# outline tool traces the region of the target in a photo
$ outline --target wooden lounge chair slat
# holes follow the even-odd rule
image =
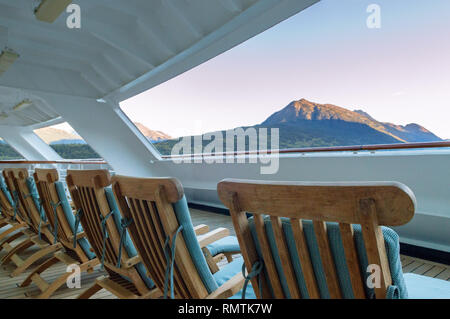
[[[295,273],[289,253],[282,226],[282,222],[279,217],[271,216],[272,227],[274,232],[276,245],[278,249],[282,267],[287,283],[291,298],[298,299],[302,297],[299,290],[297,281]]]
[[[140,240],[137,244],[138,246],[142,242],[148,245],[142,245],[141,249],[144,249],[147,253],[145,256],[146,259],[148,256],[148,262],[153,266],[148,270],[152,275],[153,280],[162,284],[164,281],[164,272],[158,265],[159,263],[155,261],[156,255],[151,254],[151,248],[150,251],[147,247],[155,248],[157,242],[154,238],[148,237],[147,232],[143,232],[141,228],[146,226],[151,227],[149,224],[144,222],[144,217],[139,214],[135,209],[135,205],[132,203],[132,199],[129,199],[130,205],[131,210],[132,208],[134,222],[130,227],[131,231],[135,232],[139,236]],[[139,229],[138,231],[134,231],[134,228]]]
[[[158,226],[158,230],[156,234],[158,234],[159,240],[154,242],[156,245],[160,245],[159,253],[157,256],[162,259],[163,257],[161,254],[163,247],[164,241],[163,243],[162,230],[162,226],[160,221],[157,217],[157,208],[155,202],[142,201],[145,203],[145,216],[148,221],[149,227],[152,223],[152,218],[155,217],[154,221]],[[175,279],[174,284],[179,295],[185,297],[183,298],[188,298],[189,294],[187,289],[183,281],[180,277],[179,271],[177,268],[174,272]],[[158,264],[159,265],[163,264],[160,261]],[[155,233],[153,230],[153,236]],[[149,229],[154,229],[153,227]]]
[[[3,170],[3,174],[12,194],[16,194],[18,196],[13,196],[15,201],[18,215],[26,221],[28,228],[22,232],[25,236],[24,240],[9,251],[7,255],[2,258],[2,265],[12,261],[17,267],[12,271],[11,276],[14,277],[19,275],[32,266],[35,262],[44,257],[53,253],[62,248],[61,244],[54,241],[54,235],[50,230],[47,223],[40,224],[41,219],[39,210],[35,202],[36,198],[32,196],[28,183],[29,176],[26,168],[11,168]],[[21,257],[28,248],[35,245],[39,250],[24,259]],[[42,240],[37,236],[42,233]]]
[[[77,171],[71,170],[67,170],[67,183],[72,196],[73,202],[77,209],[82,208],[84,213],[83,217],[81,220],[85,233],[96,253],[100,258],[103,252],[103,243],[105,243],[104,265],[108,275],[107,280],[98,279],[95,285],[79,296],[79,298],[88,298],[103,287],[120,297],[135,298],[142,296],[157,296],[161,293],[148,288],[135,266],[126,264],[131,260],[126,249],[120,247],[121,242],[119,228],[112,213],[105,188],[112,184],[108,171],[104,170]],[[122,263],[121,268],[117,267],[117,263],[120,249],[121,249],[121,258]],[[104,236],[102,226],[102,220],[106,228],[107,237]],[[128,278],[129,283],[124,283],[120,276]],[[103,284],[106,282],[111,282],[119,284],[121,288],[113,284]],[[122,288],[130,288],[126,291],[121,291]]]
[[[42,223],[42,227],[47,225],[51,225],[53,229],[57,228],[57,234],[58,244],[54,245],[48,245],[36,235],[30,238],[35,243],[44,249],[41,249],[42,255],[47,253],[56,251],[52,257],[44,262],[34,269],[20,285],[20,287],[28,287],[32,282],[36,284],[41,291],[37,298],[48,298],[59,288],[66,283],[68,273],[62,274],[49,283],[41,277],[41,273],[45,272],[47,274],[52,272],[51,267],[61,261],[66,265],[77,264],[81,271],[91,271],[98,263],[98,259],[94,258],[90,261],[84,251],[78,244],[76,248],[73,247],[73,230],[66,217],[62,205],[55,206],[56,216],[52,206],[60,201],[55,183],[58,181],[58,174],[56,169],[36,169],[33,175],[38,193],[41,201],[41,205],[49,223]],[[34,207],[34,203],[28,203],[31,209]],[[64,251],[58,249],[58,247],[65,247]]]
[[[291,224],[293,232],[297,250],[302,270],[305,283],[308,293],[310,299],[319,299],[320,295],[316,279],[310,257],[309,251],[304,234],[302,220],[293,218],[291,220]]]
[[[361,199],[359,202],[359,216],[364,222],[362,225],[362,233],[369,263],[369,265],[378,265],[380,269],[380,288],[375,287],[375,294],[378,299],[382,299],[386,297],[387,289],[392,283],[389,265],[385,247],[383,235],[381,229],[378,225],[376,205],[373,199]]]
[[[347,266],[349,270],[353,293],[355,298],[359,299],[363,299],[366,297],[365,294],[360,267],[355,245],[353,234],[353,228],[351,224],[344,223],[340,223],[339,226],[343,244]]]
[[[251,231],[249,227],[249,223],[245,212],[241,208],[236,192],[227,192],[222,195],[227,196],[227,201],[229,205],[230,214],[232,218],[233,225],[238,239],[244,261],[247,269],[251,269],[255,262],[260,261],[256,249]],[[270,290],[265,272],[263,270],[259,275],[262,280],[256,280],[256,278],[252,278],[251,282],[254,289],[255,293],[258,298],[273,298]],[[267,266],[264,259],[264,267],[267,271]],[[256,215],[255,217],[255,229],[256,227]]]
[[[148,223],[149,219],[148,213],[144,208],[142,201],[138,199],[134,199],[130,198],[129,201],[130,201],[130,205],[135,214],[138,218],[138,223],[143,227],[153,227]],[[153,245],[158,243],[157,242],[153,242],[147,234],[147,232],[144,232],[144,238],[150,247],[156,247]],[[160,282],[164,282],[164,272],[158,272],[158,277],[160,278]],[[151,253],[152,249],[151,251],[147,250],[147,253],[151,256],[149,259],[153,259],[152,257],[156,257]],[[160,264],[156,262],[155,266],[158,267],[156,264]],[[161,267],[158,270],[162,271]],[[176,276],[176,272],[174,275]]]
[[[273,257],[267,236],[263,216],[255,213],[254,218],[255,226],[257,235],[264,260],[264,264],[267,271],[271,286],[273,290],[275,298],[284,298],[285,296],[281,285],[276,267],[274,262]]]
[[[326,223],[322,221],[314,221],[313,224],[321,259],[323,267],[325,274],[327,285],[331,298],[342,298],[342,297],[338,280],[335,266],[329,243],[327,234]]]
[[[153,257],[152,259],[155,265],[154,266],[157,270],[160,275],[160,282],[162,287],[164,280],[164,268],[162,267],[165,263],[164,261],[163,250],[164,242],[163,235],[162,226],[159,219],[154,202],[152,202],[148,205],[149,213],[146,217],[148,222],[147,224],[150,230],[149,234],[152,239],[153,240],[149,241],[150,251],[148,251],[149,256]],[[141,229],[141,232],[146,233],[144,229]],[[154,249],[152,255],[151,250]]]
[[[329,293],[332,298],[341,298],[343,294],[340,288],[334,257],[332,253],[337,253],[335,243],[330,247],[327,231],[327,224],[333,233],[337,230],[334,223],[338,223],[351,281],[353,295],[358,298],[365,297],[359,261],[363,262],[356,249],[352,229],[352,224],[361,224],[362,237],[366,250],[369,266],[373,267],[377,265],[381,273],[381,287],[375,289],[376,298],[386,298],[387,287],[393,285],[384,241],[382,226],[397,226],[406,224],[413,218],[416,204],[414,195],[408,187],[397,182],[340,182],[336,183],[312,182],[281,182],[226,179],[218,183],[218,193],[221,200],[230,211],[246,264],[252,264],[257,258],[254,244],[250,235],[243,239],[243,234],[248,234],[250,230],[247,221],[246,212],[253,214],[263,257],[266,263],[266,270],[269,275],[265,280],[270,282],[279,280],[278,273],[270,270],[271,266],[266,259],[268,244],[264,243],[262,215],[270,215],[272,224],[279,223],[276,217],[290,217],[298,253],[308,292],[311,298],[319,297],[318,284],[317,280],[313,280],[312,255],[308,248],[310,238],[303,233],[302,220],[311,220],[320,255]],[[277,245],[281,258],[283,245]]]
[[[187,287],[190,292],[190,297],[197,299],[198,298],[205,298],[208,294],[206,288],[203,284],[195,266],[192,261],[182,235],[176,238],[177,241],[176,248],[177,253],[175,255],[178,267],[176,269],[179,271],[181,278],[189,279],[193,278],[195,280],[184,280]],[[159,186],[155,193],[157,212],[165,234],[172,237],[178,229],[179,225],[172,207],[169,203],[164,190],[163,186]],[[172,244],[172,238],[169,243]]]
[[[95,236],[97,249],[96,253],[99,258],[102,258],[103,250],[102,248],[103,244],[103,234],[100,229],[101,226],[97,227],[95,225],[101,225],[101,220],[99,216],[99,212],[95,210],[94,203],[93,205],[91,190],[85,186],[81,199],[84,203],[84,207],[83,209],[85,214],[89,216],[90,224],[90,232]],[[105,251],[106,257],[110,252],[106,249]]]
[[[148,272],[153,275],[154,281],[161,291],[167,290],[170,296],[177,298],[204,298],[210,296],[222,296],[234,294],[243,288],[239,279],[228,283],[226,287],[231,287],[224,292],[220,291],[217,295],[209,294],[208,289],[213,290],[212,286],[213,282],[204,282],[206,273],[199,273],[207,263],[192,258],[191,253],[195,253],[197,259],[204,255],[196,255],[201,251],[191,252],[198,247],[192,245],[194,229],[189,222],[188,212],[184,210],[183,188],[177,179],[169,178],[139,178],[115,175],[112,179],[113,183],[113,190],[123,216],[128,219],[132,218],[134,222],[130,224],[130,234]],[[173,270],[173,277],[168,273],[170,277],[166,276],[166,270]],[[206,280],[214,280],[211,274]]]

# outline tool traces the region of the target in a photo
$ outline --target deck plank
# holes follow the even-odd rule
[[[431,264],[425,263],[419,267],[412,271],[412,273],[416,274],[423,275],[432,268],[435,267]]]
[[[438,275],[437,274],[436,278],[445,280],[449,280],[450,278],[450,268],[447,268],[447,269]]]
[[[0,298],[15,298],[13,299],[32,298],[39,293],[38,289],[33,283],[30,287],[18,288],[17,284],[22,282],[32,270],[25,272],[18,277],[12,278],[9,275],[13,269],[11,265],[0,267]],[[401,255],[400,257],[404,272],[412,272],[423,275],[446,280],[450,280],[450,266],[415,258],[409,256]],[[195,209],[191,209],[191,215],[194,225],[201,224],[209,225],[211,230],[221,226],[230,229],[231,236],[235,234],[230,216]],[[97,267],[93,273],[87,274],[82,274],[81,289],[70,289],[64,286],[55,293],[51,298],[58,299],[73,299],[90,287],[94,283],[96,278],[106,274]],[[43,273],[44,279],[50,282],[66,271],[65,266],[61,263],[54,266]],[[104,290],[100,290],[91,298],[96,299],[113,299],[116,297]],[[219,268],[227,263],[225,258],[219,264]],[[26,255],[32,254],[33,250],[31,249]],[[0,258],[6,253],[0,252]],[[232,257],[240,256],[236,255]]]
[[[426,276],[433,277],[433,278],[438,276],[441,273],[445,271],[445,267],[436,266],[432,266],[434,267],[432,268],[425,273],[423,274]]]

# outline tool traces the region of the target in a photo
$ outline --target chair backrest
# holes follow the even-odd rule
[[[14,205],[13,198],[9,190],[5,180],[2,173],[0,177],[0,205],[2,212],[3,213],[5,217],[12,218],[14,214],[14,210],[13,205]]]
[[[33,175],[36,185],[46,217],[52,229],[57,231],[57,239],[64,245],[65,249],[76,253],[71,255],[77,258],[82,264],[92,258],[91,254],[87,255],[88,252],[84,250],[80,243],[74,247],[73,243],[74,235],[77,231],[74,213],[71,208],[68,200],[64,191],[63,184],[59,180],[59,175],[57,169],[36,169]]]
[[[366,276],[364,267],[359,264],[367,257],[367,264],[379,265],[380,285],[374,289],[377,298],[385,298],[392,283],[391,268],[395,265],[395,278],[402,275],[398,249],[395,256],[388,256],[383,235],[386,231],[379,226],[397,226],[405,224],[413,218],[415,207],[415,197],[411,190],[403,184],[391,182],[349,183],[309,183],[252,181],[225,179],[218,184],[218,195],[230,212],[247,269],[251,269],[256,262],[262,260],[265,270],[261,275],[261,297],[257,279],[252,279],[252,284],[258,297],[269,298],[301,298],[307,295],[311,298],[323,297],[319,281],[321,277],[327,286],[329,298],[343,298],[342,279],[340,275],[342,268],[347,268],[351,295],[357,298],[367,298],[367,288],[363,281]],[[245,215],[249,213],[253,215],[250,219]],[[338,265],[339,259],[345,262]],[[317,259],[321,265],[317,266]],[[315,252],[313,246],[317,247]]]
[[[139,294],[144,294],[148,292],[150,287],[148,287],[137,270],[137,266],[129,268],[127,267],[118,268],[117,265],[120,247],[120,231],[114,217],[109,218],[115,210],[111,208],[106,195],[105,188],[111,186],[111,178],[108,170],[67,170],[66,180],[75,208],[83,210],[83,215],[80,221],[88,239],[94,251],[98,258],[104,257],[104,265],[108,273],[112,276],[119,275],[129,279],[133,284]],[[130,258],[125,248],[121,254],[121,260],[123,265],[127,264]],[[105,238],[102,226],[102,220],[106,228],[106,240]],[[106,246],[103,255],[103,242]]]
[[[190,218],[181,183],[173,178],[138,178],[123,176],[113,176],[113,190],[121,212],[124,217],[133,221],[130,226],[130,234],[134,244],[146,267],[158,288],[162,291],[164,290],[168,261],[165,256],[174,252],[173,285],[175,298],[204,298],[209,294],[216,284],[210,282],[207,288],[209,279],[213,280],[197,241]],[[185,205],[177,209],[180,215],[176,215],[175,206]],[[167,246],[174,247],[174,251],[168,251]],[[180,224],[183,228],[180,232]],[[175,246],[172,245],[175,238]]]
[[[38,233],[40,221],[40,211],[39,199],[33,179],[30,179],[26,168],[10,168],[2,170],[4,177],[14,201],[17,207],[17,211],[23,221],[24,220],[29,225],[32,230]],[[53,237],[48,229],[44,228],[43,233],[45,234],[45,238],[52,241]]]

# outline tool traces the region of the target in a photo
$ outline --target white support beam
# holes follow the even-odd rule
[[[50,161],[62,159],[53,149],[35,134],[31,128],[26,127],[4,126],[0,126],[0,135],[4,140],[27,160],[46,160]]]
[[[102,103],[92,99],[73,97],[61,95],[38,92],[32,92],[42,98],[75,129],[78,134],[101,156],[106,160],[116,173],[120,174],[136,176],[151,176],[156,175],[161,176],[154,171],[154,162],[160,159],[160,155],[150,142],[145,138],[128,118],[120,109],[118,104],[113,102]]]

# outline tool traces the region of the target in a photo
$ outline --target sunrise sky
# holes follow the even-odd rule
[[[173,136],[179,136],[260,123],[271,114],[287,105],[290,101],[305,98],[314,102],[335,104],[352,110],[363,109],[378,120],[400,124],[419,123],[443,138],[450,138],[450,0],[370,0],[322,0],[322,1],[265,32],[192,70],[120,104],[123,109],[131,119],[142,123],[151,129],[160,130]],[[366,27],[367,7],[372,2],[381,6],[381,29],[370,29]]]

